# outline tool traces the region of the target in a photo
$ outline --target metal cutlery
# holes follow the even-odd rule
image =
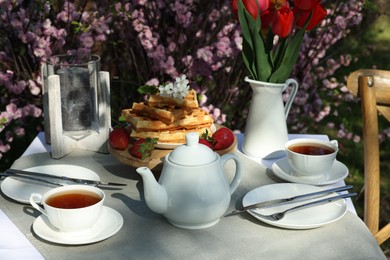
[[[343,194],[336,196],[314,201],[304,204],[293,207],[286,210],[268,215],[264,215],[257,212],[253,212],[257,215],[265,219],[273,221],[278,221],[284,218],[286,213],[306,208],[318,205],[329,203],[338,200],[347,198],[352,197],[357,195],[357,193],[350,193],[348,194]]]
[[[318,197],[318,195],[324,195],[335,192],[339,192],[348,190],[354,187],[350,185],[345,185],[347,186],[343,186],[324,190],[294,196],[286,198],[278,199],[271,200],[253,204],[237,209],[226,215],[227,216],[229,216],[244,212],[250,209],[259,208],[266,208],[270,207],[283,205],[288,203],[295,202],[303,201],[309,199],[309,198]]]
[[[4,173],[0,173],[0,177],[13,177],[31,180],[34,181],[40,182],[57,186],[62,186],[65,185],[57,182],[47,180],[40,178],[36,178],[31,176],[23,175],[13,174],[9,174],[5,172]]]
[[[15,169],[9,169],[2,173],[1,176],[10,177],[16,177],[34,180],[47,183],[58,186],[62,186],[65,184],[54,181],[45,179],[44,178],[59,179],[65,181],[81,184],[100,186],[98,185],[105,186],[124,186],[128,185],[123,183],[105,182],[78,178],[74,178],[65,176],[60,176],[44,173],[27,171]],[[43,178],[39,178],[39,177],[43,177]]]

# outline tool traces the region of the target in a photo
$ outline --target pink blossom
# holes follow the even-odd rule
[[[24,44],[25,43],[29,43],[33,41],[36,37],[35,33],[31,32],[23,33],[25,32],[20,32],[18,36]]]
[[[195,35],[197,37],[195,38],[199,38],[203,37],[204,33],[202,30],[198,30],[200,31],[197,31]]]
[[[21,21],[16,19],[12,19],[11,21],[11,25],[13,26],[15,30],[19,30],[22,29],[23,24],[22,23]]]
[[[83,47],[87,48],[91,48],[94,44],[94,42],[93,38],[92,38],[90,33],[83,33],[80,37],[80,41],[83,46]]]
[[[178,73],[174,65],[176,65],[175,64],[174,60],[172,56],[169,56],[167,60],[162,67],[167,74],[173,76],[171,77],[175,77],[179,74]]]
[[[43,23],[42,24],[42,28],[47,30],[51,28],[51,24],[52,24],[50,19],[45,19]]]
[[[183,64],[187,67],[188,67],[192,66],[192,62],[193,60],[192,56],[188,55],[186,55],[186,56],[181,59],[183,60],[181,60]]]
[[[119,2],[114,5],[115,6],[115,10],[118,12],[121,12],[122,6],[123,5]]]
[[[342,29],[346,29],[347,25],[347,24],[344,17],[340,16],[337,16],[335,20],[335,25],[339,26]]]
[[[5,134],[5,139],[8,143],[12,143],[13,139],[13,134],[9,131],[8,130]]]
[[[12,80],[13,76],[13,72],[9,70],[7,70],[6,73],[2,73],[0,70],[0,85],[4,84],[5,85]]]
[[[153,78],[149,80],[144,84],[146,85],[159,86],[160,84],[158,79],[157,78]]]
[[[212,22],[218,21],[219,18],[220,20],[221,15],[219,11],[215,9],[213,9],[210,13],[208,17],[208,20]]]
[[[14,131],[15,135],[21,137],[19,136],[24,136],[25,134],[25,129],[21,127],[15,127]]]
[[[178,43],[180,44],[184,44],[187,40],[187,36],[184,34],[180,34],[179,36]]]
[[[35,48],[34,51],[34,55],[37,57],[41,57],[45,56],[46,53],[44,49],[39,48]]]
[[[104,34],[100,34],[95,37],[95,41],[99,42],[103,42],[107,41],[107,36]]]
[[[134,20],[132,25],[133,25],[134,30],[138,32],[139,32],[143,31],[144,27],[144,25],[138,20]]]
[[[358,143],[361,141],[361,137],[357,135],[354,135],[353,138],[353,142]]]
[[[197,51],[197,58],[201,59],[208,63],[210,63],[212,62],[212,58],[213,54],[211,50],[210,51],[210,47],[204,47],[206,48],[202,48]]]
[[[329,79],[325,79],[323,82],[323,83],[326,87],[330,89],[334,89],[338,87],[338,83],[335,78],[331,78],[329,81]]]
[[[2,111],[0,114],[0,125],[1,127],[3,123],[4,124],[10,122],[12,118],[12,115],[9,115],[11,114],[5,111]]]
[[[212,71],[217,71],[223,67],[223,64],[221,62],[217,62],[213,64],[210,66],[210,67]]]
[[[217,55],[220,57],[229,57],[233,54],[232,53],[230,46],[230,40],[228,37],[224,36],[225,37],[220,38],[218,42],[217,42],[215,46],[216,46],[217,50]]]
[[[25,89],[27,85],[26,81],[22,80],[20,81],[15,84],[7,84],[7,87],[10,92],[17,94],[21,94]]]
[[[178,24],[182,24],[184,28],[185,28],[190,25],[192,16],[191,12],[188,11],[188,9],[187,5],[182,4],[178,2],[174,2],[176,3],[171,4],[171,8],[176,12],[176,16],[175,18],[178,23]]]
[[[4,144],[4,143],[1,139],[0,142],[0,153],[1,151],[0,155],[1,153],[5,153],[8,152],[11,148],[12,147],[8,144]]]
[[[171,42],[170,42],[168,46],[168,51],[170,52],[174,52],[175,50],[177,45],[175,44],[177,43]]]
[[[210,106],[203,106],[202,109],[209,113],[214,120],[214,122],[218,124],[222,124],[226,122],[226,115],[221,113],[220,109],[218,108],[216,108],[212,105],[208,105]]]
[[[36,118],[41,116],[42,114],[42,110],[34,105],[33,104],[29,104],[25,106],[24,106],[22,110],[24,116],[32,116]]]
[[[153,37],[152,30],[151,32],[150,28],[146,28],[143,32],[144,36],[148,39],[151,39]]]
[[[17,119],[21,117],[21,115],[22,117],[21,110],[17,108],[17,106],[13,103],[11,103],[6,106],[6,111],[8,114],[7,118],[8,117],[10,119]]]
[[[29,79],[28,82],[29,89],[31,94],[36,95],[40,94],[41,90],[33,80]]]
[[[154,46],[153,45],[151,41],[147,39],[144,39],[141,41],[143,46],[146,50],[150,50],[153,49]]]
[[[147,1],[148,0],[133,0],[134,5],[138,5],[136,4],[141,5],[145,5]]]
[[[51,8],[50,4],[47,2],[44,4],[44,12],[47,14],[50,12]]]

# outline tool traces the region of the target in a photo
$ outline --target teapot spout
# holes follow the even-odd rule
[[[144,190],[144,195],[147,205],[150,209],[156,213],[161,214],[165,214],[167,210],[168,204],[168,198],[167,193],[165,188],[157,182],[153,174],[149,168],[145,167],[140,167],[135,170],[141,175],[143,180]]]

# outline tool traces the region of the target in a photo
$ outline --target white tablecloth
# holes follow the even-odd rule
[[[95,171],[103,181],[123,182],[128,184],[123,190],[109,189],[104,190],[107,198],[105,204],[119,212],[124,217],[124,224],[122,228],[115,236],[98,243],[81,246],[64,246],[48,242],[35,235],[31,227],[33,222],[40,213],[33,210],[30,206],[16,203],[3,195],[0,199],[0,207],[13,221],[18,229],[46,259],[208,259],[385,259],[384,255],[374,238],[363,223],[355,213],[348,211],[346,215],[338,221],[329,225],[319,228],[307,230],[291,230],[278,228],[262,223],[246,213],[221,219],[219,223],[211,228],[200,230],[187,230],[174,227],[163,217],[149,210],[144,201],[142,180],[133,168],[119,163],[109,155],[98,154],[85,151],[76,151],[58,161],[51,158],[48,152],[38,153],[51,148],[42,142],[43,133],[39,135],[34,141],[22,158],[15,161],[13,168],[21,168],[45,164],[71,164],[83,166]],[[265,165],[249,158],[238,151],[237,154],[243,162],[243,177],[238,188],[233,194],[229,211],[234,209],[241,205],[242,198],[249,191],[260,186],[280,182],[276,179]],[[228,179],[232,175],[228,172]]]

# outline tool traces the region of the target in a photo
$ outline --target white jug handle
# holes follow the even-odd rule
[[[285,84],[285,89],[284,87],[283,92],[287,87],[291,85],[292,86],[292,90],[288,99],[285,105],[285,118],[287,119],[289,112],[289,111],[297,93],[298,89],[298,82],[294,79],[290,79],[292,78],[288,79],[287,80]]]
[[[223,170],[225,164],[228,160],[232,159],[234,160],[236,165],[236,169],[234,177],[231,183],[230,184],[230,194],[232,194],[237,188],[241,180],[241,175],[242,169],[241,164],[238,158],[235,154],[231,153],[226,153],[228,154],[225,154],[221,157],[220,162]]]
[[[30,196],[30,200],[29,200],[31,205],[36,209],[42,213],[42,214],[47,215],[46,211],[40,206],[35,202],[34,198],[38,198],[41,202],[42,198],[42,195],[37,193],[32,193]]]
[[[338,141],[336,140],[331,140],[330,142],[337,150],[338,148]]]

